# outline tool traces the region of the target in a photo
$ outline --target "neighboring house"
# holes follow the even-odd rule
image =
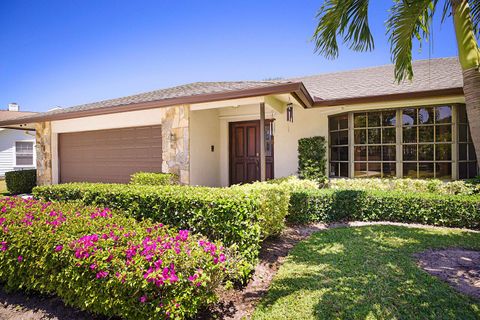
[[[0,128],[0,178],[4,177],[6,172],[16,170],[32,169],[36,167],[36,159],[34,150],[35,144],[35,131],[31,129],[18,126],[14,128],[11,128],[7,127]],[[8,108],[8,110],[0,110],[0,121],[6,121],[21,117],[36,115],[32,112],[20,112],[17,104],[11,103]]]
[[[461,179],[477,175],[477,165],[466,118],[461,70],[457,58],[441,58],[414,62],[415,80],[397,85],[394,81],[392,65],[276,81],[201,82],[27,116],[23,118],[0,122],[0,127],[22,125],[37,129],[37,168],[39,184],[79,181],[127,182],[131,173],[138,171],[176,172],[183,184],[218,186],[291,175],[297,172],[297,142],[302,137],[325,136],[328,140],[328,176],[333,177],[397,177]]]

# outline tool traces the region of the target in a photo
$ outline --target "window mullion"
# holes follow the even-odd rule
[[[349,112],[348,115],[348,139],[349,165],[349,178],[353,178],[354,176],[354,121],[353,112]]]
[[[403,137],[402,128],[401,113],[401,109],[397,109],[399,110],[396,110],[396,169],[397,175],[396,173],[397,178],[402,178],[403,176],[403,158],[402,141]]]

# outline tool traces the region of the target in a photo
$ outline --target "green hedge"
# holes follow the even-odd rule
[[[380,191],[342,190],[321,189],[323,190],[306,190],[292,193],[290,201],[290,213],[287,219],[291,222],[299,223],[318,222],[351,221],[384,221],[414,223],[419,223],[439,226],[480,229],[480,196],[454,195],[442,195],[426,193],[408,193]]]
[[[226,245],[240,252],[245,259],[240,270],[243,276],[249,274],[256,262],[262,238],[275,234],[281,231],[288,210],[289,200],[289,193],[280,186],[263,184],[239,186],[228,188],[217,188],[178,186],[141,186],[135,185],[75,183],[38,187],[34,188],[33,193],[36,198],[41,198],[52,201],[59,201],[80,200],[83,204],[102,206],[118,209],[125,213],[138,219],[148,218],[181,228],[189,229],[193,232],[202,234],[213,240],[220,240]]]
[[[160,173],[140,172],[132,174],[130,184],[140,185],[161,186],[170,185],[174,185],[179,184],[179,180],[177,175],[169,173]]]
[[[0,279],[5,290],[22,289],[57,295],[69,305],[95,313],[127,319],[179,319],[192,318],[202,308],[216,300],[216,291],[220,288],[234,261],[220,243],[211,243],[206,239],[190,233],[186,230],[176,230],[146,221],[140,222],[108,210],[82,206],[72,203],[47,203],[30,199],[12,198],[2,198],[0,202]]]
[[[447,182],[437,179],[430,179],[390,178],[364,178],[350,179],[336,178],[330,180],[327,188],[343,190],[370,190],[389,191],[412,192],[424,192],[444,194],[448,195],[457,194],[464,194],[464,195],[480,193],[480,185],[475,183],[475,180],[465,181],[460,180]]]
[[[15,194],[30,193],[32,192],[32,188],[36,186],[36,172],[35,168],[30,170],[23,170],[6,172],[5,174],[6,186],[9,193],[15,195]]]
[[[298,140],[298,173],[300,178],[314,180],[318,182],[323,183],[326,178],[325,176],[326,170],[326,141],[324,137],[320,136],[314,136],[316,137],[303,138]]]

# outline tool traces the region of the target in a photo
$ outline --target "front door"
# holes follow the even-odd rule
[[[253,121],[231,122],[229,130],[230,152],[230,163],[229,167],[230,175],[230,185],[234,184],[247,183],[260,180],[260,121]],[[265,120],[266,178],[269,179],[274,179],[273,152],[273,137],[271,127],[272,127],[271,120]]]

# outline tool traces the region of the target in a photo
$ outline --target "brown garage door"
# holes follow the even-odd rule
[[[128,182],[132,173],[140,171],[155,172],[160,172],[162,165],[162,139],[161,126],[155,126],[102,130],[59,134],[59,162],[60,182],[107,182],[124,183]]]

